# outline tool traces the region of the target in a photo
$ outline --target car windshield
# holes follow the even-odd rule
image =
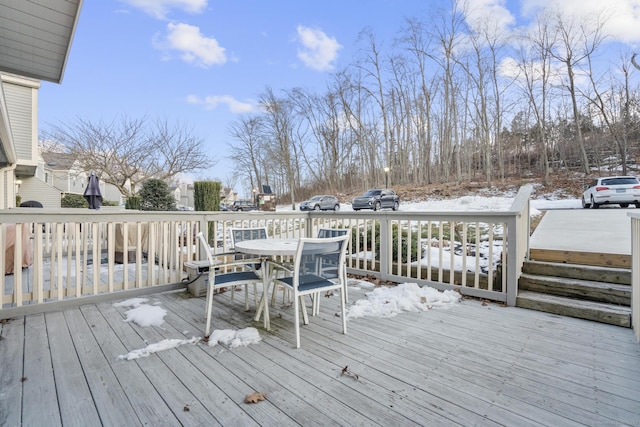
[[[367,197],[378,196],[381,194],[381,190],[369,190],[365,193],[364,193],[363,197]]]
[[[604,179],[601,181],[602,185],[616,185],[633,184],[637,184],[640,182],[634,177],[618,177],[616,178]]]
[[[308,200],[311,201],[319,201],[324,197],[322,196],[315,196]]]

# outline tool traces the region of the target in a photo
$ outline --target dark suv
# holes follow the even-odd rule
[[[322,210],[328,210],[339,211],[340,207],[339,201],[336,196],[328,195],[317,195],[304,202],[300,203],[299,208],[302,211],[308,211],[313,210],[317,211]]]
[[[257,206],[253,203],[251,201],[243,200],[238,200],[240,201],[235,201],[230,205],[228,209],[231,211],[248,211],[257,210]]]
[[[370,189],[362,195],[353,199],[352,204],[353,211],[358,211],[362,209],[371,209],[376,211],[382,208],[390,208],[397,212],[399,205],[399,197],[393,190],[385,189]]]

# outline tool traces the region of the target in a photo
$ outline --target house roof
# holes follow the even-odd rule
[[[66,153],[46,152],[42,152],[41,155],[44,161],[47,168],[53,170],[70,170],[75,162],[76,160],[76,156],[71,154]]]
[[[68,56],[83,0],[0,0],[0,71],[60,84],[62,80]]]

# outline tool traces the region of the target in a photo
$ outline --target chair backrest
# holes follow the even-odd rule
[[[262,239],[268,239],[267,231],[266,227],[256,227],[254,228],[233,228],[230,230],[231,234],[231,238],[232,244],[235,248],[235,243],[240,241]]]
[[[343,268],[335,268],[338,265],[344,265],[345,261],[349,234],[340,236],[324,238],[304,238],[300,239],[295,259],[295,274],[299,277],[310,275],[319,276],[326,279],[335,279],[337,276],[341,282],[345,280]],[[331,264],[333,268],[326,268],[327,263]]]
[[[198,232],[197,237],[200,241],[207,257],[208,262],[209,260],[209,265],[212,266],[216,263],[213,256],[211,249],[205,236],[203,232]]]
[[[341,228],[337,229],[331,228],[320,228],[317,237],[320,238],[327,238],[331,237],[342,236],[347,234],[351,231],[347,228]]]

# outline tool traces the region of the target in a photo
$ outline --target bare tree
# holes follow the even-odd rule
[[[366,41],[366,47],[362,49],[363,57],[358,66],[362,73],[364,81],[371,80],[372,88],[363,84],[362,88],[374,101],[378,109],[377,113],[377,117],[382,120],[382,132],[384,148],[381,161],[382,165],[374,161],[374,168],[367,171],[375,177],[380,176],[384,167],[390,166],[392,147],[392,141],[390,135],[388,120],[388,116],[385,93],[385,83],[383,79],[383,64],[381,56],[380,47],[371,29],[365,29],[359,36]],[[376,159],[378,154],[376,149],[371,151],[369,155]]]
[[[283,174],[284,182],[288,187],[291,198],[292,208],[295,209],[295,193],[299,176],[296,174],[298,153],[297,148],[293,141],[294,127],[292,106],[289,99],[276,97],[271,88],[267,87],[266,91],[260,98],[260,104],[265,112],[264,119],[266,134],[271,147],[271,160],[279,166]]]
[[[147,118],[133,119],[123,115],[119,120],[114,120],[108,123],[91,121],[80,118],[69,124],[61,124],[54,127],[48,138],[64,146],[67,151],[75,156],[82,169],[99,174],[102,181],[114,185],[125,195],[135,194],[137,185],[146,179],[153,178],[169,181],[178,174],[198,171],[212,166],[216,163],[207,156],[203,140],[194,136],[191,130],[179,122],[171,124],[165,119],[157,119],[150,124]]]
[[[264,136],[265,129],[262,117],[258,116],[241,116],[230,124],[228,129],[229,135],[236,141],[230,145],[231,153],[229,158],[235,162],[239,170],[248,172],[251,188],[261,188],[264,168],[265,155],[267,150],[266,143]]]
[[[563,16],[557,13],[555,17],[555,24],[553,29],[559,36],[559,42],[549,46],[552,57],[561,62],[565,67],[568,80],[566,86],[571,99],[576,138],[582,159],[583,170],[586,176],[590,172],[589,161],[586,151],[580,123],[575,77],[576,69],[583,60],[590,58],[604,39],[602,30],[604,25],[599,14],[587,18],[571,18]]]
[[[439,118],[440,126],[440,144],[439,159],[441,166],[443,178],[448,181],[454,168],[456,182],[461,181],[461,163],[459,145],[459,115],[457,101],[459,95],[457,77],[456,62],[454,56],[463,24],[463,19],[458,6],[458,1],[454,0],[450,11],[442,11],[440,15],[441,23],[434,25],[432,37],[437,41],[438,47],[433,50],[441,55],[430,54],[431,58],[440,66],[442,72],[441,79],[442,90],[441,107]]]
[[[414,106],[411,118],[414,123],[414,127],[417,153],[416,158],[418,159],[414,175],[419,182],[432,183],[432,172],[432,117],[431,113],[433,98],[436,91],[433,77],[430,77],[427,70],[429,57],[428,53],[431,49],[432,38],[428,37],[426,26],[423,22],[409,18],[401,39],[411,54],[412,61],[417,67],[416,75],[413,85],[413,100]]]
[[[629,60],[623,58],[620,71],[625,81],[617,85],[612,78],[612,84],[608,87],[601,89],[594,75],[593,65],[590,56],[588,60],[590,73],[589,74],[590,78],[592,95],[584,95],[589,97],[590,101],[598,112],[600,118],[604,123],[606,127],[616,144],[622,167],[622,175],[628,174],[628,164],[627,164],[630,108],[629,81],[630,70]],[[631,63],[635,64],[635,53],[631,58]]]
[[[523,41],[524,42],[520,49],[520,61],[518,65],[521,75],[519,80],[521,84],[535,118],[535,126],[537,130],[540,149],[539,154],[543,172],[543,181],[545,185],[549,184],[549,176],[548,139],[547,117],[548,113],[548,101],[550,89],[551,70],[550,57],[551,48],[554,43],[547,16],[540,16],[536,21],[534,29]]]

